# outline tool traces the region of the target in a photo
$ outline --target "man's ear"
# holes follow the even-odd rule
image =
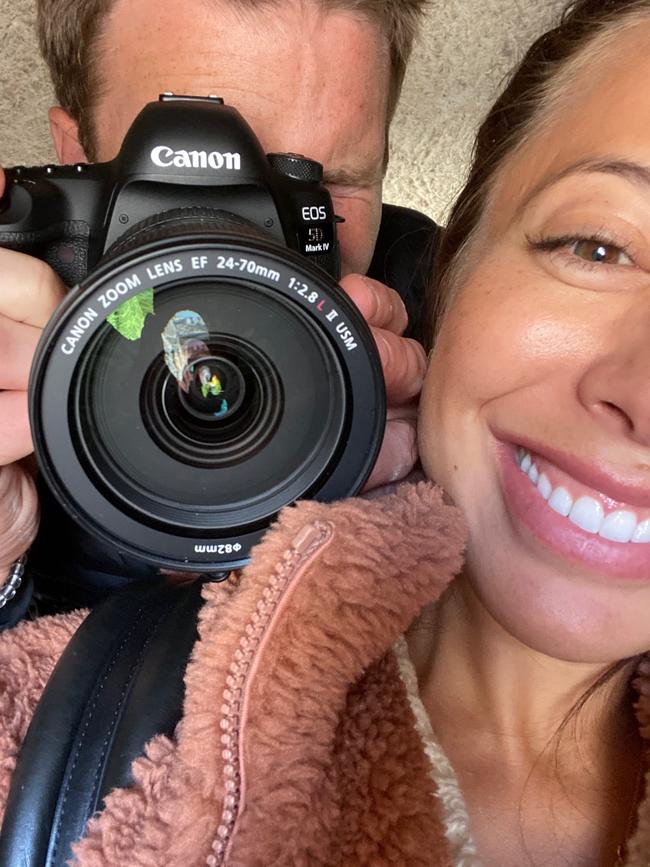
[[[78,124],[59,105],[49,109],[49,121],[51,135],[57,155],[60,164],[71,164],[88,161],[85,153],[79,141]]]

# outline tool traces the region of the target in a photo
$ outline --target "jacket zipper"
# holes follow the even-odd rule
[[[206,867],[222,867],[233,833],[241,804],[241,712],[250,671],[256,654],[276,610],[296,574],[302,567],[331,536],[334,528],[328,523],[315,522],[301,531],[276,567],[240,638],[229,667],[223,698],[220,721],[223,766],[224,799],[220,822],[206,862]]]

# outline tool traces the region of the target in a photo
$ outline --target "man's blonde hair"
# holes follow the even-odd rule
[[[37,20],[39,40],[42,54],[49,68],[58,102],[79,125],[81,143],[90,160],[94,155],[94,135],[92,117],[100,87],[97,47],[103,24],[117,0],[37,0]],[[392,118],[398,100],[417,29],[429,0],[306,0],[317,4],[324,9],[348,10],[377,23],[386,38],[390,52],[391,72],[390,87],[387,95],[388,119]],[[249,9],[278,5],[285,0],[228,0]]]

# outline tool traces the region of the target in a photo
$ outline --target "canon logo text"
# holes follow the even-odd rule
[[[215,151],[210,152],[193,150],[175,150],[166,146],[158,146],[151,151],[151,160],[157,166],[163,168],[182,168],[205,169],[237,171],[241,170],[241,155],[237,153],[222,153]]]

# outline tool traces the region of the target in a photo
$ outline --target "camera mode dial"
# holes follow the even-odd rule
[[[297,180],[305,182],[320,183],[323,177],[323,166],[318,162],[310,159],[302,155],[290,153],[273,153],[268,155],[268,159],[270,164],[274,169],[288,177]]]

